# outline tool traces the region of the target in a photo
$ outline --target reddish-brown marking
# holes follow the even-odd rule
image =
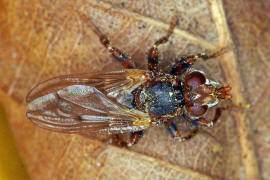
[[[185,62],[188,64],[194,64],[194,63],[197,59],[193,56],[189,56],[185,58]]]
[[[205,83],[206,82],[206,78],[205,77],[202,73],[196,71],[194,72],[193,72],[185,76],[185,81],[186,85],[192,88],[194,88],[200,85]]]
[[[173,133],[171,134],[173,138],[176,137],[181,137],[180,132],[177,130],[170,133]]]
[[[206,112],[208,108],[208,106],[206,105],[199,105],[193,104],[195,105],[186,106],[186,108],[190,115],[194,117],[199,117],[206,113]]]
[[[110,48],[110,51],[113,57],[114,56],[115,58],[119,58],[121,55],[121,51],[120,50],[116,48],[112,48],[111,50]]]
[[[159,61],[158,63],[159,54],[158,49],[156,47],[152,47],[149,52],[148,55],[148,69],[152,70],[153,71],[158,71],[158,65]]]
[[[113,144],[120,147],[127,147],[127,143],[120,138],[119,135],[115,134],[117,135],[112,135],[112,138],[111,139]]]
[[[153,58],[157,58],[159,55],[158,49],[154,47],[152,47],[149,52],[149,56]]]
[[[225,99],[231,99],[232,97],[232,95],[227,93],[233,88],[230,86],[226,86],[221,88],[220,88],[216,91],[221,94],[218,94],[218,98]]]
[[[130,142],[133,146],[134,145],[137,144],[140,138],[140,135],[137,133],[133,133],[132,135],[131,133]]]
[[[176,71],[178,72],[182,72],[182,68],[183,69],[181,64],[180,63],[176,63]]]
[[[124,67],[128,69],[132,69],[134,66],[132,61],[131,60],[128,60],[121,62]]]
[[[170,128],[170,131],[169,131],[172,137],[173,138],[177,137],[181,137],[180,132],[176,129],[174,129]],[[171,126],[173,122],[172,119],[166,119],[168,120],[164,121],[164,123],[167,128]]]
[[[200,126],[203,126],[208,127],[208,123],[209,123],[206,119],[202,118],[200,118],[197,120],[200,124]]]
[[[151,63],[153,62],[149,63],[148,64],[148,68],[152,70],[153,71],[157,71],[158,69],[158,65],[155,63]]]
[[[194,129],[190,132],[191,133],[184,137],[184,139],[185,141],[190,139],[194,137],[194,136],[198,134],[199,130],[200,129],[196,128]]]

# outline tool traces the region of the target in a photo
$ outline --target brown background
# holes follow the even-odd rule
[[[31,179],[192,179],[270,179],[270,167],[270,128],[269,117],[270,93],[269,89],[270,79],[270,60],[270,1],[256,0],[239,0],[235,1],[225,0],[160,0],[146,1],[83,0],[73,1],[64,0],[60,1],[16,1],[1,0],[0,5],[0,73],[1,77],[0,88],[0,103],[4,107],[12,128],[16,142]],[[163,128],[151,128],[139,144],[130,150],[122,149],[110,146],[97,157],[101,164],[100,168],[94,164],[92,153],[102,145],[99,141],[90,139],[77,135],[68,135],[49,132],[34,126],[25,117],[26,105],[24,101],[26,94],[32,86],[41,81],[62,74],[79,73],[120,70],[122,66],[115,62],[99,42],[97,36],[79,18],[72,10],[81,8],[86,16],[90,17],[100,29],[110,37],[114,45],[128,52],[133,58],[138,68],[146,69],[146,53],[156,39],[165,34],[174,11],[179,17],[179,24],[169,42],[161,47],[161,51],[163,60],[161,65],[164,69],[176,56],[205,51],[212,52],[221,47],[229,45],[233,47],[231,51],[221,57],[205,62],[198,62],[195,67],[205,71],[211,78],[225,84],[230,84],[233,88],[233,104],[251,104],[251,109],[242,111],[229,111],[224,113],[216,127],[203,131],[192,140],[184,143],[172,142]]]

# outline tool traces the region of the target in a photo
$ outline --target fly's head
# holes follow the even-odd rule
[[[191,116],[195,117],[199,117],[206,113],[207,109],[210,107],[214,106],[218,103],[220,99],[228,99],[232,98],[232,95],[228,93],[231,89],[231,87],[229,86],[222,87],[218,87],[218,83],[217,83],[206,78],[203,73],[196,71],[195,71],[186,75],[184,80],[185,86],[185,90],[184,95],[186,103],[185,107],[187,111]]]

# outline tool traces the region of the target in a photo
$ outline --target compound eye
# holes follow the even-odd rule
[[[186,85],[192,88],[196,87],[202,84],[205,84],[206,80],[205,76],[201,73],[196,71],[191,73],[187,75],[186,74],[185,81]]]
[[[194,117],[199,117],[206,113],[206,112],[208,108],[208,106],[206,105],[201,106],[199,105],[190,105],[192,106],[187,106],[187,110],[190,115]]]

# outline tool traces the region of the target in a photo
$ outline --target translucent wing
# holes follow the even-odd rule
[[[131,91],[146,81],[149,74],[149,72],[140,70],[127,70],[123,71],[100,74],[92,74],[70,75],[57,77],[39,84],[31,90],[27,96],[26,101],[28,104],[27,117],[34,123],[41,127],[55,131],[58,131],[66,133],[73,133],[88,134],[93,132],[104,133],[122,133],[141,130],[149,127],[151,122],[148,114],[129,107],[133,98]]]

